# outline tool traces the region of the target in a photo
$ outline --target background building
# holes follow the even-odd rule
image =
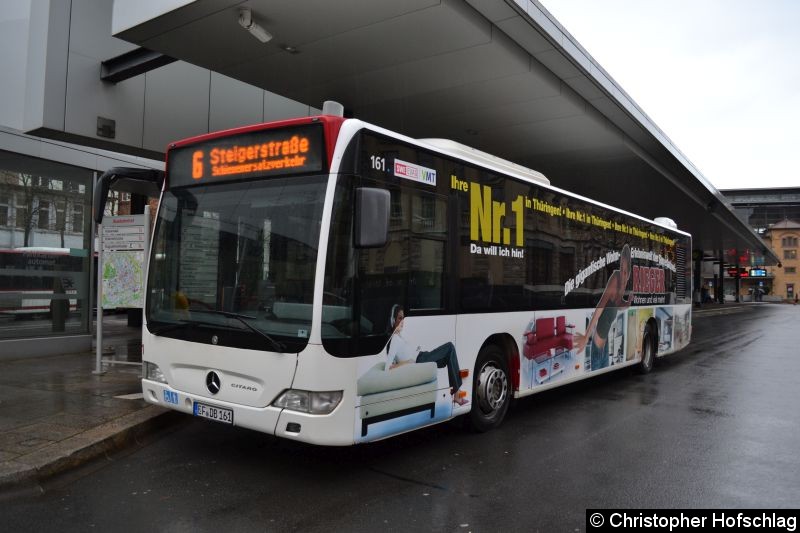
[[[793,301],[797,298],[800,287],[800,276],[798,270],[800,263],[798,256],[800,236],[800,223],[792,220],[785,219],[770,226],[766,233],[767,237],[771,243],[771,247],[782,260],[781,266],[771,268],[774,276],[773,287],[773,292],[783,298]]]
[[[91,221],[91,201],[94,184],[99,174],[115,166],[161,168],[167,142],[215,130],[274,119],[310,114],[314,109],[205,69],[171,59],[151,64],[126,79],[103,77],[105,62],[142,49],[110,35],[113,3],[105,0],[10,0],[0,3],[0,149],[0,358],[90,350],[95,285],[93,263],[94,226]],[[122,195],[111,208],[121,213],[145,204]]]
[[[796,258],[799,250],[798,241],[800,237],[800,187],[794,188],[765,188],[721,190],[736,214],[764,239],[765,244],[775,253],[781,262],[776,265],[766,265],[761,254],[756,251],[726,251],[724,269],[725,291],[729,299],[735,298],[735,277],[737,261],[739,266],[740,282],[739,296],[748,299],[758,295],[758,290],[763,291],[765,300],[793,300],[800,286],[800,277],[797,273],[800,261]],[[711,278],[714,273],[707,268],[704,272],[704,281],[713,285]]]

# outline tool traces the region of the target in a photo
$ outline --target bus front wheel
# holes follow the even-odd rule
[[[637,367],[638,374],[648,374],[653,368],[655,357],[655,334],[654,329],[650,323],[646,323],[642,344],[642,359]]]
[[[507,362],[503,351],[495,345],[488,345],[483,348],[479,354],[473,379],[472,408],[469,414],[470,427],[479,432],[484,432],[500,425],[508,409],[512,393]]]

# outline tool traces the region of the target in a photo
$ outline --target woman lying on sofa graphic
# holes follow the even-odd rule
[[[403,334],[403,326],[405,315],[403,307],[396,303],[392,308],[390,318],[390,327],[392,334],[387,346],[387,359],[386,370],[390,371],[403,365],[418,363],[435,362],[438,368],[447,368],[448,379],[454,403],[460,406],[467,405],[470,401],[463,397],[459,397],[458,393],[462,383],[455,347],[450,341],[430,351],[422,351],[420,346],[414,347]]]
[[[625,244],[620,252],[619,269],[613,271],[607,282],[605,289],[598,303],[584,334],[574,334],[574,346],[577,352],[581,352],[589,343],[591,363],[591,371],[606,367],[609,363],[608,337],[611,326],[616,318],[618,312],[628,308],[632,302],[632,295],[628,287],[632,269],[631,251],[629,245]]]

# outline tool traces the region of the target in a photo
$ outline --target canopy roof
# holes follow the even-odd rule
[[[341,101],[349,115],[416,137],[446,137],[545,173],[554,185],[650,218],[665,216],[674,219],[680,228],[693,234],[695,249],[749,249],[764,255],[769,264],[779,261],[757,235],[733,213],[724,198],[571,35],[535,0],[372,0],[368,1],[290,0],[166,0],[141,4],[116,0],[114,7],[115,36],[318,108],[324,100]],[[239,9],[250,8],[254,20],[275,37],[267,43],[260,42],[238,24]]]

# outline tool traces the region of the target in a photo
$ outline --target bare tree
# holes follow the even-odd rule
[[[38,205],[34,205],[37,194],[37,190],[39,183],[38,177],[30,174],[3,171],[3,182],[8,185],[10,189],[14,190],[16,194],[15,217],[18,227],[22,228],[24,233],[24,247],[29,246],[30,236],[32,229],[34,220],[39,210]]]
[[[65,236],[71,217],[70,208],[72,203],[79,202],[81,197],[75,184],[68,180],[49,178],[31,174],[6,171],[0,170],[0,183],[5,184],[8,189],[13,192],[16,198],[15,207],[16,227],[22,229],[24,234],[24,247],[30,246],[31,234],[34,229],[34,224],[44,213],[42,206],[45,202],[49,210],[55,210],[55,224],[51,224],[49,219],[43,229],[53,229],[59,232],[61,247],[66,247]]]
[[[60,240],[60,247],[65,249],[65,236],[67,224],[69,217],[68,211],[69,205],[68,198],[65,196],[55,201],[56,215],[56,222],[55,229],[59,232]]]

